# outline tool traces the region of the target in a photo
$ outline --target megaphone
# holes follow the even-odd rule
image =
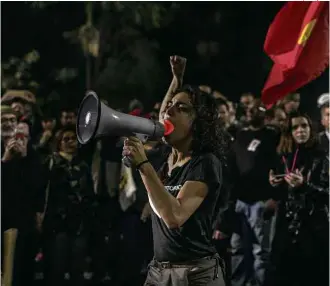
[[[78,113],[78,118],[76,126],[76,132],[79,143],[86,144],[92,140],[104,136],[132,136],[141,135],[146,136],[150,139],[156,139],[170,134],[174,128],[171,122],[167,121],[163,124],[159,122],[119,112],[114,110],[107,106],[102,102],[94,91],[87,91],[85,96],[80,105]]]

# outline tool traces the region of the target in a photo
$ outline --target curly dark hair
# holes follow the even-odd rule
[[[218,117],[217,104],[215,99],[209,94],[202,91],[198,88],[187,85],[181,89],[176,91],[176,94],[183,92],[189,95],[193,106],[196,113],[196,117],[192,125],[193,139],[191,149],[194,154],[200,154],[209,152],[214,154],[221,160],[223,164],[227,165],[227,155],[229,148],[229,136],[223,128],[221,122]]]

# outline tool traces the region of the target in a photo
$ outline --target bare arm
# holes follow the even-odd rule
[[[152,164],[146,163],[140,169],[140,173],[143,181],[148,193],[150,203],[154,210],[164,221],[168,228],[177,228],[183,225],[202,203],[208,192],[208,188],[205,183],[194,181],[186,181],[176,198],[166,191],[156,172],[151,165]]]
[[[181,88],[183,82],[183,78],[186,64],[186,59],[182,57],[178,56],[171,56],[170,59],[170,63],[173,76],[173,78],[169,88],[162,102],[159,114],[159,120],[162,121],[163,119],[164,113],[168,104],[169,101],[171,101],[177,89]]]
[[[162,102],[159,113],[159,121],[162,121],[164,116],[165,110],[167,106],[169,101],[171,101],[175,93],[175,91],[179,89],[182,85],[182,80],[177,79],[174,75],[173,78],[168,90]]]

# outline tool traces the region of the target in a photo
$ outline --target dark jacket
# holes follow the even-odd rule
[[[47,170],[49,183],[49,191],[47,207],[43,227],[45,233],[50,233],[65,232],[75,234],[91,230],[93,223],[95,207],[95,197],[93,189],[93,183],[88,165],[77,157],[74,157],[71,162],[65,159],[57,153],[53,153],[46,161],[44,168]],[[53,167],[49,170],[51,158],[53,161]]]
[[[14,159],[11,161],[5,162],[1,162],[2,184],[2,229],[16,228],[28,231],[35,228],[36,224],[36,212],[42,212],[44,207],[44,187],[45,183],[41,159],[39,155],[32,148],[28,148],[27,157]]]
[[[328,228],[328,210],[329,188],[329,156],[323,152],[316,148],[307,149],[305,148],[300,148],[296,161],[296,168],[303,170],[304,182],[299,188],[293,189],[285,183],[274,189],[278,194],[278,199],[280,200],[279,221],[282,221],[285,227],[290,235],[293,242],[300,238],[300,233],[311,233],[315,234],[316,229],[323,229],[324,230]],[[280,155],[278,167],[275,173],[280,174],[286,173],[282,162],[284,156],[290,169],[292,163],[295,151],[293,153]]]

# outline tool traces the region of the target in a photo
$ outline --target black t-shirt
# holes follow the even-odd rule
[[[212,223],[216,216],[216,205],[218,200],[221,199],[222,173],[221,164],[219,159],[214,155],[209,153],[203,155],[195,156],[183,166],[173,169],[170,177],[165,178],[163,182],[166,190],[176,197],[184,184],[188,181],[197,181],[204,182],[208,187],[208,193],[202,203],[186,222],[179,229],[169,229],[161,218],[153,211],[152,214],[152,220],[154,244],[154,251],[155,259],[159,261],[182,262],[205,257],[217,253],[212,244]],[[162,169],[166,167],[166,162]]]
[[[271,188],[269,182],[269,172],[273,165],[277,157],[276,152],[276,148],[279,141],[279,134],[275,129],[269,126],[266,126],[258,130],[252,130],[248,128],[245,128],[238,132],[236,140],[233,145],[233,158],[236,171],[234,175],[236,179],[234,190],[234,195],[239,199],[247,202],[251,202],[268,199],[271,197]]]

